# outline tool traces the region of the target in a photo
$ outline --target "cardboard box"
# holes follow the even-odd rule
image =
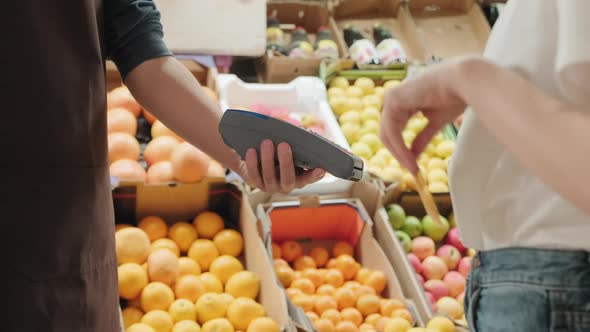
[[[407,300],[401,288],[398,273],[393,269],[375,238],[372,227],[372,222],[360,199],[322,199],[316,202],[303,200],[284,202],[276,202],[258,206],[257,213],[259,219],[261,232],[261,240],[266,244],[268,257],[272,257],[272,241],[279,243],[289,240],[294,240],[300,242],[307,253],[314,245],[322,245],[330,248],[336,241],[346,241],[355,247],[355,258],[363,267],[381,271],[387,276],[387,286],[383,293],[384,298],[394,298],[404,301],[414,318],[414,323],[418,326],[424,326],[423,322],[417,313],[411,300]],[[307,331],[314,331],[313,326],[301,308],[297,307],[289,301],[291,317],[298,328]]]
[[[260,277],[261,285],[258,301],[264,306],[267,315],[279,323],[282,332],[295,332],[294,327],[290,323],[284,294],[275,282],[271,273],[273,265],[267,255],[264,246],[260,243],[256,226],[256,218],[250,206],[247,196],[243,194],[240,187],[235,184],[226,183],[221,179],[208,179],[199,183],[187,185],[152,186],[144,185],[118,187],[113,192],[113,197],[116,223],[136,224],[141,218],[152,215],[161,217],[170,223],[181,221],[191,222],[198,213],[207,210],[213,211],[222,216],[226,223],[226,228],[232,228],[240,231],[244,239],[244,253],[239,257],[247,270],[254,272]]]
[[[284,43],[283,47],[287,48],[290,43],[290,33],[296,26],[300,26],[306,29],[311,44],[314,45],[317,31],[320,26],[328,26],[335,38],[336,28],[328,8],[324,2],[318,1],[285,0],[283,1],[275,1],[267,3],[267,11],[268,15],[275,15],[279,21],[284,26],[290,25],[289,30],[284,31]],[[318,58],[300,59],[296,59],[286,56],[273,54],[272,52],[267,52],[257,63],[257,70],[262,81],[266,83],[287,83],[299,76],[317,76],[320,65],[323,61]]]
[[[483,54],[491,29],[482,10],[475,0],[411,0],[406,4],[415,27],[418,37],[423,49],[422,60],[426,61],[431,58],[446,58],[458,55],[471,54]]]

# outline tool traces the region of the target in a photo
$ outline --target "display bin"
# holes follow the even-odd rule
[[[415,302],[418,312],[423,320],[427,322],[436,315],[417,277],[414,269],[407,258],[406,254],[391,225],[385,207],[390,204],[396,203],[403,207],[407,215],[422,218],[426,213],[422,203],[416,195],[405,193],[393,184],[384,191],[382,203],[376,210],[373,218],[375,230],[376,238],[386,255],[391,264],[396,267],[396,270],[407,277],[400,279],[401,286],[407,296]],[[452,204],[450,194],[446,193],[442,194],[434,194],[433,197],[441,215],[446,216],[452,213]],[[455,320],[456,327],[456,331],[467,331],[467,327],[462,323]],[[438,250],[439,244],[436,245]]]
[[[375,238],[372,221],[362,203],[360,199],[349,198],[327,199],[309,200],[303,199],[270,203],[259,205],[257,211],[259,222],[260,241],[265,244],[268,258],[272,257],[272,241],[279,243],[289,240],[299,241],[306,252],[316,245],[321,245],[329,248],[338,241],[346,241],[355,247],[355,259],[364,267],[381,271],[386,275],[387,285],[383,294],[385,298],[393,298],[403,301],[413,317],[415,326],[424,326],[424,322],[418,314],[413,301],[407,298],[400,285],[400,279],[405,277],[399,274],[396,267],[391,265]],[[313,325],[301,308],[296,306],[288,299],[291,318],[298,328],[305,331],[314,331]],[[276,278],[275,282],[280,285],[280,281]]]
[[[294,332],[295,329],[289,319],[284,293],[274,281],[273,276],[268,272],[272,270],[271,261],[266,254],[266,250],[259,240],[256,224],[256,217],[250,205],[239,184],[227,183],[222,178],[208,178],[199,183],[191,184],[165,185],[128,185],[124,184],[113,189],[113,199],[116,224],[125,224],[136,225],[138,221],[147,216],[158,216],[170,223],[181,221],[192,222],[193,218],[199,213],[206,210],[216,212],[224,219],[226,228],[236,229],[242,234],[244,241],[244,250],[239,259],[243,262],[246,269],[257,274],[260,279],[260,293],[257,301],[263,305],[268,316],[275,320],[280,326],[282,332]],[[126,307],[126,301],[122,300],[121,307]]]
[[[233,74],[219,74],[216,83],[219,90],[220,100],[220,106],[224,111],[230,108],[250,108],[257,105],[264,105],[267,109],[280,108],[290,113],[277,115],[271,113],[270,115],[280,117],[289,116],[287,118],[297,120],[300,124],[305,116],[311,116],[323,123],[324,137],[345,149],[350,149],[327,102],[326,89],[322,81],[316,77],[299,77],[286,84],[273,84],[245,83]],[[301,190],[296,190],[295,194],[308,193],[329,193],[345,191],[352,183],[327,174],[324,179]],[[273,142],[277,144],[281,142]]]

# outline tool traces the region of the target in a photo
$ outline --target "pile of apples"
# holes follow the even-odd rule
[[[387,90],[396,88],[402,82],[395,80],[386,81],[383,86],[376,86],[372,79],[364,77],[356,79],[352,85],[343,77],[336,77],[329,83],[328,96],[330,105],[337,118],[344,135],[351,146],[351,152],[364,159],[369,171],[387,182],[399,182],[405,190],[417,190],[414,178],[409,172],[401,167],[399,163],[384,146],[379,137],[381,121],[381,113],[384,96]],[[454,150],[455,142],[446,138],[439,132],[432,140],[418,159],[419,166],[426,176],[430,192],[448,192],[448,181],[447,168],[449,160]],[[402,133],[405,144],[410,147],[416,137],[428,124],[428,119],[420,112],[411,117]]]
[[[431,217],[426,216],[421,220],[413,216],[407,216],[403,208],[396,204],[391,204],[386,208],[390,224],[395,231],[396,236],[407,253],[407,257],[414,269],[417,277],[431,303],[434,312],[443,313],[455,320],[465,322],[463,304],[467,277],[471,269],[471,260],[476,251],[466,248],[462,243],[452,213],[448,219],[441,217],[442,226],[435,223]]]
[[[275,106],[270,107],[263,104],[254,104],[247,108],[238,107],[238,109],[243,109],[280,119],[288,122],[297,126],[303,127],[323,136],[326,136],[325,125],[322,119],[312,114],[295,112],[287,107]]]

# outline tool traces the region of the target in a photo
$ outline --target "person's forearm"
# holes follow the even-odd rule
[[[481,60],[474,60],[461,67],[455,76],[456,91],[473,110],[483,125],[505,146],[509,149],[524,166],[555,190],[582,209],[590,214],[590,173],[587,168],[590,163],[590,114],[549,96],[515,73]]]
[[[168,127],[186,140],[229,168],[235,171],[239,167],[240,159],[239,155],[225,145],[218,131],[218,126],[222,113],[218,105],[213,102],[200,87],[199,83],[185,67],[173,57],[162,57],[147,61],[132,70],[126,78],[125,83],[139,103],[153,114]]]

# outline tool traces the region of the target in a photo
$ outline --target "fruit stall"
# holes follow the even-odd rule
[[[454,219],[447,170],[454,151],[458,125],[450,124],[435,135],[417,161],[442,218],[439,225],[425,212],[414,178],[381,142],[380,133],[384,95],[438,59],[483,50],[490,28],[477,1],[423,0],[399,1],[395,0],[339,1],[268,0],[262,16],[257,4],[252,6],[266,42],[264,50],[256,51],[243,39],[230,70],[223,73],[209,63],[183,58],[182,62],[220,108],[246,110],[277,118],[314,132],[364,160],[365,176],[355,183],[329,175],[314,184],[287,194],[268,194],[247,186],[238,176],[177,135],[135,101],[112,63],[107,63],[108,109],[108,149],[115,218],[122,332],[371,332],[468,331],[462,302],[473,250],[463,247]],[[402,133],[408,147],[428,125],[428,119],[419,113],[411,118]],[[169,37],[179,51],[198,46],[185,36]],[[164,17],[169,22],[183,10],[165,7]],[[261,36],[255,25],[248,37],[252,44]],[[227,55],[219,50],[200,50],[200,54]],[[176,22],[174,31],[190,28]]]

